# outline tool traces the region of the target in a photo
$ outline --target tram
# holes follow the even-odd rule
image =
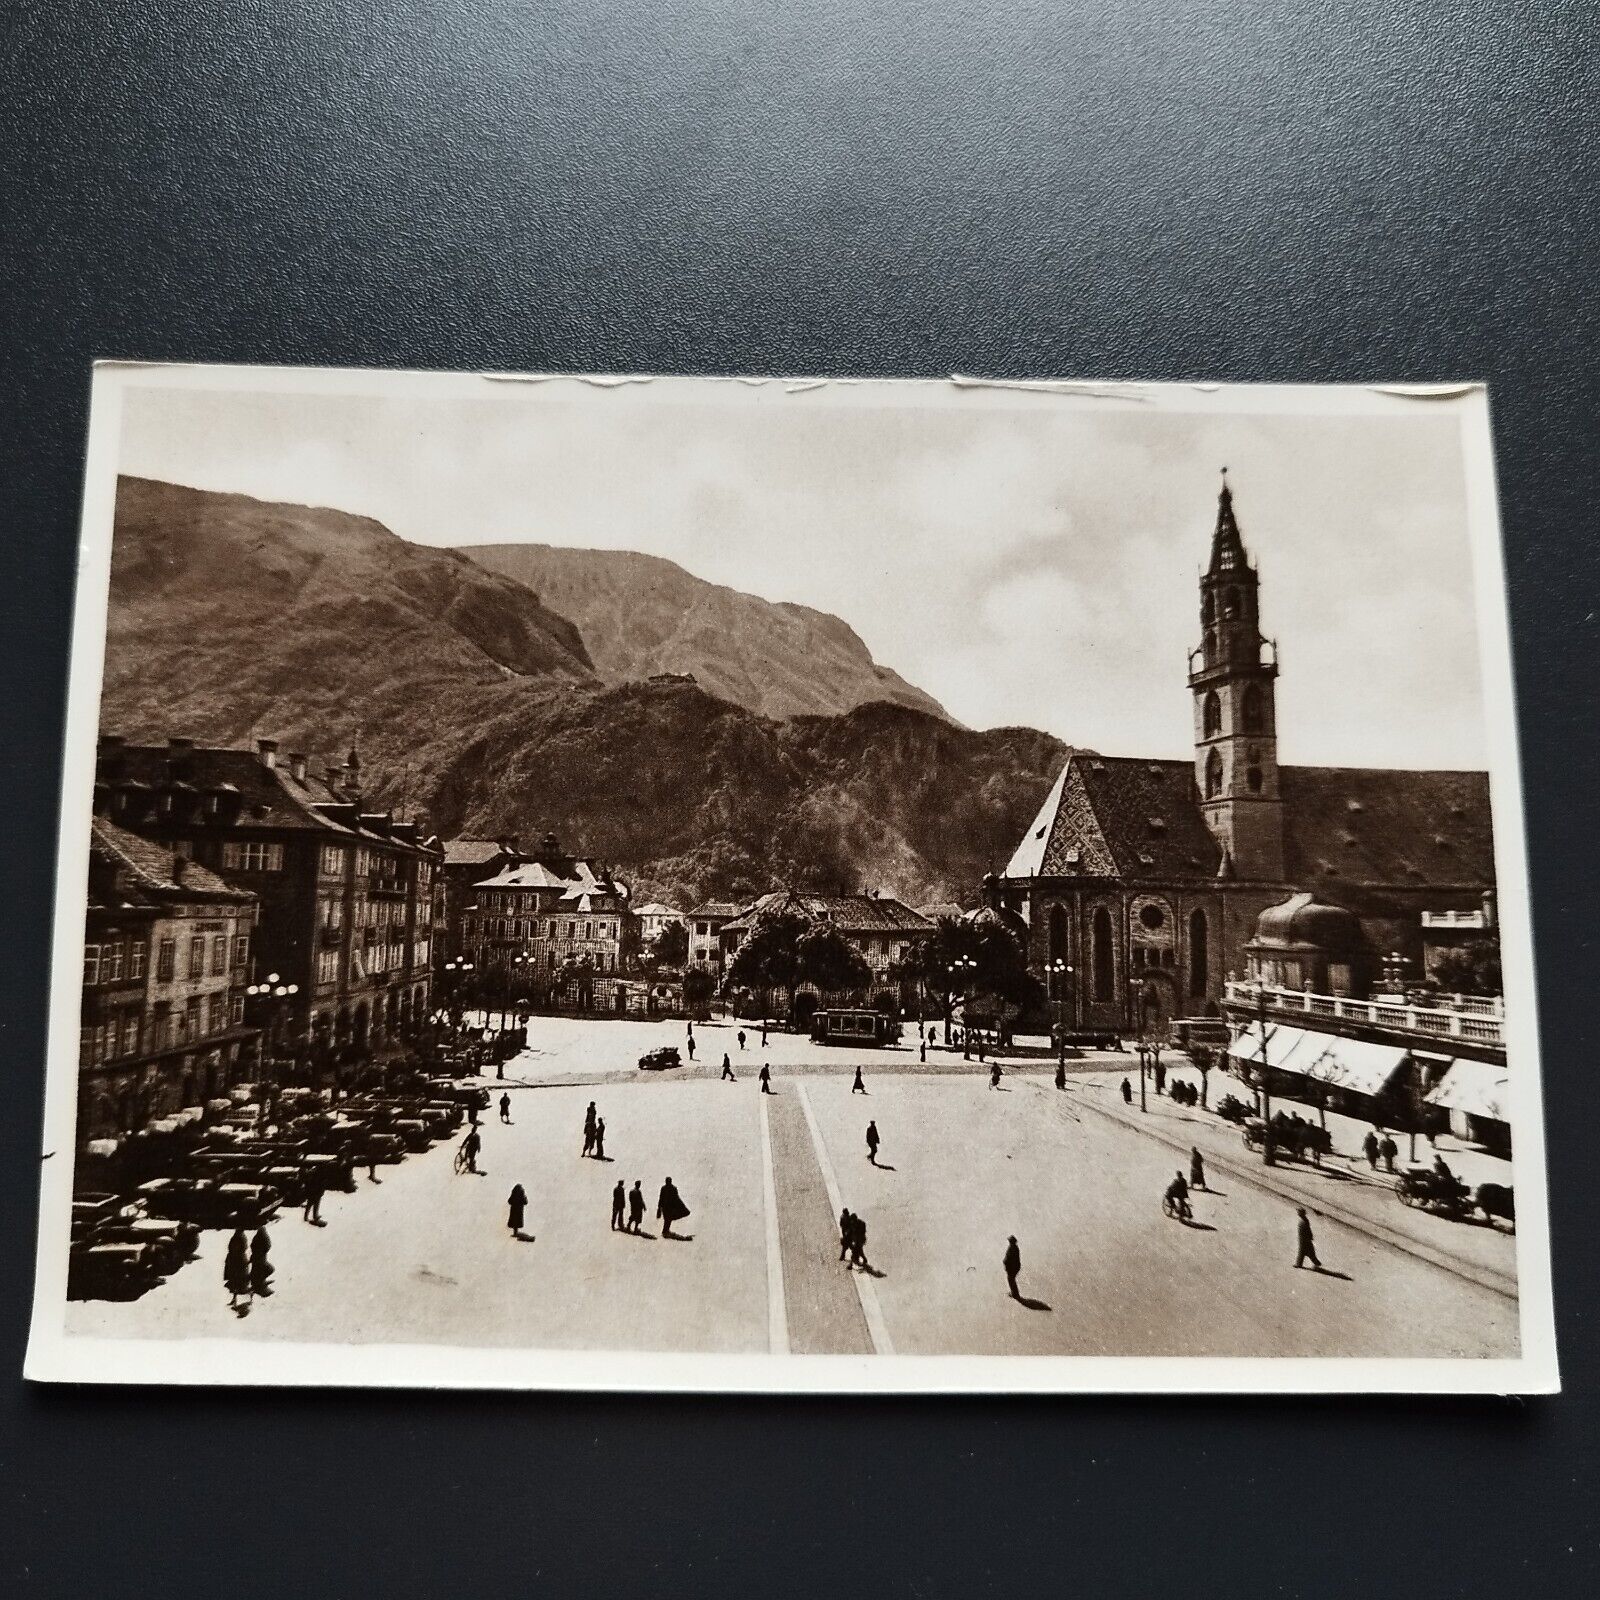
[[[819,1010],[812,1015],[810,1036],[813,1042],[831,1045],[861,1045],[875,1047],[897,1042],[901,1035],[901,1026],[897,1018],[869,1009],[847,1009]]]

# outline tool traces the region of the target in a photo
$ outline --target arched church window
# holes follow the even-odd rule
[[[1208,756],[1205,768],[1205,798],[1214,798],[1220,794],[1222,789],[1222,761],[1217,749],[1212,749]]]
[[[1247,771],[1246,778],[1248,787],[1251,793],[1258,794],[1263,790],[1263,773],[1259,767],[1251,766]]]
[[[1091,924],[1093,993],[1096,1001],[1107,1002],[1113,998],[1115,977],[1111,919],[1105,907],[1099,907],[1094,912]]]
[[[1208,924],[1204,910],[1196,909],[1189,918],[1189,994],[1194,997],[1204,996],[1208,986]]]
[[[1048,960],[1068,961],[1068,921],[1066,913],[1059,904],[1050,909],[1047,925]]]
[[[1210,738],[1220,733],[1221,720],[1220,699],[1213,689],[1206,694],[1203,704],[1203,736]]]
[[[1243,728],[1246,733],[1258,733],[1264,731],[1264,705],[1262,693],[1259,685],[1253,684],[1246,689],[1241,706],[1241,719]]]

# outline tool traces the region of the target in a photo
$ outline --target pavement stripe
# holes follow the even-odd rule
[[[768,1298],[769,1350],[773,1355],[788,1355],[790,1350],[777,1205],[777,1200],[767,1096],[760,1096],[759,1101],[766,1244],[766,1263]]]
[[[850,1276],[859,1298],[875,1353],[882,1355],[892,1355],[894,1350],[881,1310],[873,1281],[865,1272],[850,1272]],[[795,1081],[794,1089],[799,1099],[811,1136],[818,1163],[828,1195],[831,1213],[836,1216],[843,1210],[843,1202],[833,1169],[812,1107],[803,1085]]]

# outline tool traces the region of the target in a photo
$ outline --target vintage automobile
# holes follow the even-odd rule
[[[1473,1212],[1474,1204],[1470,1190],[1464,1183],[1431,1167],[1409,1166],[1401,1173],[1396,1188],[1396,1194],[1404,1205],[1455,1218],[1465,1217]]]
[[[259,1183],[227,1182],[211,1177],[169,1177],[152,1179],[140,1186],[139,1196],[150,1214],[191,1223],[200,1228],[255,1227],[272,1218],[281,1200],[276,1190]]]
[[[656,1049],[641,1056],[638,1061],[639,1069],[648,1071],[667,1070],[681,1067],[681,1057],[678,1048],[669,1046]]]
[[[150,1245],[130,1242],[92,1243],[85,1241],[71,1246],[68,1264],[68,1297],[74,1299],[131,1299],[143,1292],[161,1275],[156,1252]]]

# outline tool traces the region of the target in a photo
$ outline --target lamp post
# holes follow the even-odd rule
[[[1258,973],[1256,987],[1258,1035],[1260,1055],[1260,1072],[1262,1096],[1263,1136],[1263,1164],[1269,1166],[1275,1165],[1273,1147],[1270,1096],[1270,1067],[1267,1056],[1266,991],[1264,981]]]
[[[535,958],[527,950],[520,950],[511,958],[510,967],[511,992],[510,997],[514,1010],[521,1012],[520,997],[525,979]],[[504,1078],[504,1059],[503,1054],[497,1061],[497,1078]],[[505,1012],[502,1012],[502,1031],[505,1031]]]
[[[1139,1060],[1140,1094],[1140,1108],[1142,1113],[1147,1112],[1147,1100],[1146,1079],[1149,1051],[1143,1035],[1143,1020],[1140,1002],[1142,995],[1142,981],[1132,978],[1129,982],[1130,1002],[1130,1019],[1137,1033],[1136,1048]]]
[[[1064,997],[1062,991],[1065,979],[1073,972],[1072,966],[1059,956],[1046,964],[1046,971],[1050,975],[1052,996],[1055,1001],[1058,1054],[1058,1061],[1064,1065],[1066,1049],[1066,1034],[1064,1010]]]
[[[959,981],[963,999],[963,1017],[962,1021],[963,1043],[963,1059],[970,1060],[970,1020],[967,1013],[967,1004],[970,998],[970,986],[977,964],[972,956],[959,956],[954,959],[951,969],[953,983]]]
[[[466,976],[474,970],[474,963],[464,956],[458,956],[445,961],[444,970],[446,975],[449,1007],[452,1017],[452,1026],[459,1031],[461,1024],[461,1008],[459,1000],[460,987]]]
[[[275,1116],[277,1081],[276,1052],[284,1013],[290,1000],[300,991],[296,983],[285,983],[277,972],[270,972],[264,981],[251,984],[246,987],[245,994],[266,1010],[266,1063],[268,1067],[267,1102],[263,1106],[264,1117],[270,1111]]]

